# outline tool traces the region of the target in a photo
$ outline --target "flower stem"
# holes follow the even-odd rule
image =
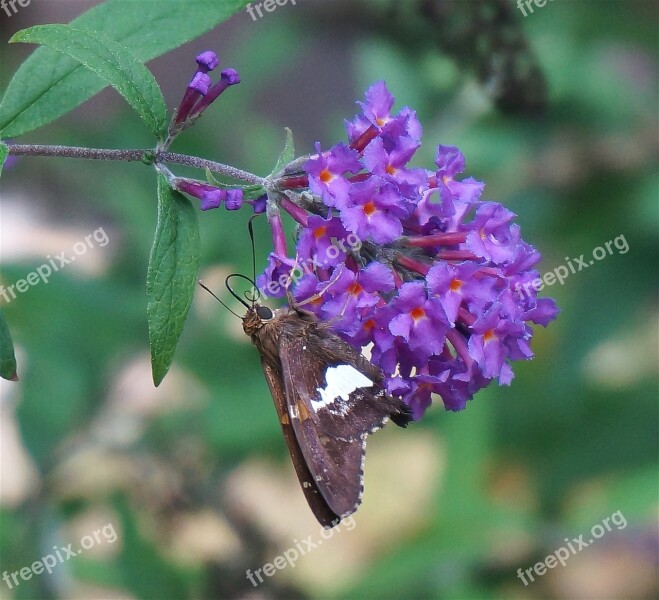
[[[354,141],[350,145],[351,148],[361,153],[365,148],[371,140],[377,136],[378,132],[377,128],[372,125],[367,129]]]
[[[126,150],[89,148],[54,145],[30,145],[8,144],[9,155],[58,157],[99,160],[140,161],[150,163],[167,163],[183,165],[201,169],[208,169],[212,172],[219,173],[235,179],[258,185],[265,185],[265,179],[251,173],[220,163],[192,156],[168,152],[158,152],[153,150],[133,149]]]
[[[466,242],[467,232],[449,232],[430,235],[407,238],[404,243],[409,246],[418,247],[449,246]]]
[[[300,224],[304,227],[308,227],[308,213],[303,209],[298,206],[286,197],[282,197],[280,201],[281,208],[283,209],[290,215]]]
[[[286,189],[290,190],[293,189],[304,188],[309,185],[308,176],[304,175],[300,176],[286,176],[281,178],[275,181],[277,185],[280,189]]]
[[[265,179],[243,170],[216,162],[192,156],[168,152],[156,153],[156,162],[164,162],[189,166],[201,169],[208,169],[213,172],[215,172],[256,185],[265,185]]]
[[[104,149],[97,149],[56,145],[21,145],[20,144],[8,144],[9,155],[26,156],[35,156],[58,157],[101,160],[143,161],[149,151],[136,149],[128,150]]]
[[[446,337],[453,346],[457,353],[466,364],[468,369],[470,369],[474,361],[469,354],[468,347],[465,339],[462,334],[455,329],[451,329],[447,332]]]
[[[274,253],[278,256],[283,257],[287,257],[286,238],[280,214],[277,209],[269,211],[267,216],[271,229]]]
[[[427,274],[430,268],[429,266],[405,255],[400,254],[396,256],[396,262],[403,267],[419,274],[425,277]]]
[[[478,257],[470,251],[462,250],[442,250],[437,253],[436,256],[437,259],[449,261],[452,260],[460,261],[469,260],[478,260]]]

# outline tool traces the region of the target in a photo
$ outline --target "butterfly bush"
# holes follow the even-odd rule
[[[438,145],[433,170],[410,166],[410,162],[421,145],[422,129],[414,111],[406,107],[392,115],[394,99],[384,82],[376,82],[366,92],[361,114],[346,122],[347,141],[324,150],[317,143],[315,155],[293,161],[267,179],[266,194],[245,200],[242,189],[219,189],[209,184],[179,180],[178,188],[199,198],[204,211],[224,204],[231,211],[249,201],[255,213],[266,213],[273,236],[273,252],[268,256],[266,269],[255,281],[264,296],[283,297],[313,312],[356,349],[370,348],[371,360],[385,372],[388,392],[405,400],[418,420],[431,403],[432,393],[440,396],[447,410],[462,410],[477,391],[495,380],[508,386],[514,377],[511,361],[531,358],[532,323],[546,326],[559,312],[552,298],[539,298],[530,283],[540,275],[533,267],[541,260],[540,252],[521,238],[520,226],[512,221],[516,215],[499,203],[481,199],[485,184],[471,177],[459,178],[465,169],[465,156],[454,146]],[[178,118],[181,123],[207,105],[213,89],[207,76],[209,59],[203,55]],[[294,252],[289,254],[281,214],[287,213],[298,223]],[[221,91],[240,80],[235,70],[225,70],[215,88]]]
[[[552,298],[538,298],[535,292],[520,294],[520,288],[540,275],[533,268],[541,258],[540,252],[521,238],[520,226],[513,222],[516,215],[499,203],[481,199],[485,184],[471,177],[461,179],[466,159],[457,147],[438,145],[434,170],[412,167],[409,163],[421,145],[422,129],[414,111],[406,107],[392,115],[394,99],[383,81],[370,86],[361,105],[362,113],[346,123],[348,141],[323,151],[319,145],[302,167],[303,173],[283,176],[277,183],[280,190],[309,190],[302,194],[286,194],[277,202],[299,225],[294,257],[288,256],[277,212],[270,211],[275,250],[269,255],[267,268],[256,282],[264,293],[276,296],[291,292],[296,302],[331,324],[344,339],[357,348],[370,347],[371,360],[386,373],[389,393],[403,398],[418,419],[431,402],[431,394],[440,395],[447,410],[462,410],[475,393],[495,379],[508,386],[514,377],[511,361],[531,358],[532,323],[546,326],[559,312]]]

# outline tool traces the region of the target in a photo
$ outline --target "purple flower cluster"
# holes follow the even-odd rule
[[[465,158],[455,146],[438,146],[434,170],[410,167],[410,161],[421,144],[421,126],[413,110],[406,108],[392,115],[394,99],[383,82],[377,82],[368,89],[360,114],[346,124],[348,143],[317,151],[297,173],[284,172],[274,183],[277,194],[270,194],[268,216],[273,234],[274,252],[269,256],[267,270],[256,280],[263,293],[273,296],[292,294],[296,302],[333,326],[340,335],[357,348],[370,347],[371,360],[386,373],[389,392],[406,400],[418,419],[431,402],[431,394],[440,395],[447,410],[462,410],[475,393],[495,379],[507,386],[514,376],[510,361],[531,358],[532,323],[546,325],[558,315],[554,300],[519,293],[521,285],[539,276],[533,267],[541,258],[540,253],[522,239],[514,214],[498,203],[480,199],[485,185],[472,178],[458,179],[465,168]],[[299,223],[295,257],[288,257],[279,208],[289,213]]]
[[[201,200],[200,207],[202,211],[206,211],[220,207],[223,201],[227,210],[236,210],[240,209],[243,203],[243,192],[240,188],[232,189],[224,189],[196,180],[178,177],[171,179],[170,184],[176,189]]]
[[[213,51],[205,51],[196,56],[197,69],[189,83],[169,126],[168,136],[163,148],[167,148],[179,133],[193,124],[202,114],[228,87],[240,83],[240,76],[234,68],[228,68],[221,71],[219,80],[214,84],[208,74],[219,65],[219,59]],[[239,188],[221,188],[198,180],[172,177],[169,182],[173,188],[197,198],[201,200],[200,209],[205,211],[217,208],[224,202],[226,210],[236,210],[242,207],[243,201],[243,191]]]
[[[180,129],[184,123],[196,120],[208,106],[212,103],[230,86],[240,83],[240,77],[236,70],[228,68],[221,71],[219,81],[213,85],[211,78],[208,73],[214,70],[219,64],[219,60],[216,54],[210,50],[201,53],[196,57],[197,69],[187,87],[182,100],[176,112],[172,122],[172,126]]]

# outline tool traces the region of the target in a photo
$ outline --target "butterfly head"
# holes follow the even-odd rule
[[[262,328],[265,324],[274,319],[274,312],[269,307],[257,304],[253,304],[247,311],[243,319],[243,328],[246,334],[251,337]]]

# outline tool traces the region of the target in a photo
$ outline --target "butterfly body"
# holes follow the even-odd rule
[[[261,354],[262,364],[294,466],[304,494],[317,519],[326,527],[331,527],[356,510],[363,490],[363,470],[366,436],[384,425],[389,418],[404,428],[412,418],[407,405],[386,393],[384,374],[358,351],[336,335],[327,324],[318,321],[314,314],[297,307],[279,309],[273,312],[268,307],[253,305],[243,317],[243,328]]]

